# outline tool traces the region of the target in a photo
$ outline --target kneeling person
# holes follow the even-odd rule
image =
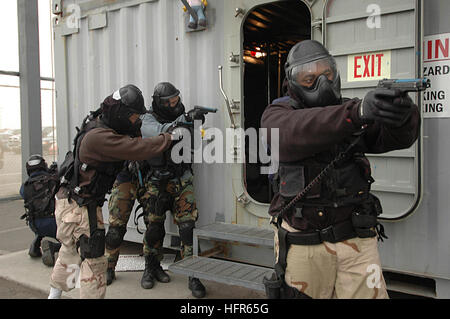
[[[24,205],[26,212],[20,219],[25,219],[30,228],[35,234],[35,238],[32,242],[28,254],[32,257],[41,257],[44,264],[48,266],[53,266],[55,262],[55,253],[59,251],[61,245],[56,239],[57,228],[54,214],[55,208],[55,195],[59,188],[59,181],[56,164],[53,165],[49,168],[44,158],[40,155],[36,154],[31,156],[26,163],[26,169],[28,178],[22,186],[20,190],[20,194],[24,199]]]

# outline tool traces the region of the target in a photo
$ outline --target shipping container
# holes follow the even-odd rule
[[[450,168],[449,126],[450,106],[447,100],[450,82],[449,74],[450,2],[445,0],[294,0],[290,1],[244,0],[209,0],[206,8],[207,26],[194,30],[189,28],[189,10],[184,12],[182,0],[53,0],[54,24],[56,101],[58,160],[62,161],[66,151],[70,149],[78,126],[89,111],[97,109],[102,100],[122,85],[133,83],[143,90],[146,103],[150,104],[154,86],[160,81],[171,81],[181,90],[184,103],[188,110],[197,105],[218,108],[218,112],[207,116],[206,126],[218,128],[222,132],[253,128],[259,129],[261,114],[270,102],[283,95],[284,64],[290,48],[299,41],[313,39],[322,42],[336,59],[341,77],[343,96],[361,98],[383,78],[419,78],[425,76],[431,80],[431,88],[424,93],[410,94],[422,111],[422,128],[418,141],[409,149],[369,156],[375,182],[371,188],[381,200],[383,208],[381,219],[389,239],[379,243],[380,256],[389,290],[440,298],[450,298]],[[171,270],[213,280],[262,290],[261,278],[273,264],[273,235],[269,223],[268,204],[273,196],[266,173],[261,175],[261,168],[268,165],[260,159],[256,162],[249,162],[249,149],[245,139],[234,138],[223,146],[223,153],[235,159],[232,163],[194,164],[195,190],[199,212],[194,244],[199,258],[175,266]],[[216,268],[224,259],[229,267],[250,267],[242,277],[213,274],[207,269]],[[165,247],[175,247],[179,242],[177,227],[167,215]],[[142,235],[137,231],[132,214],[125,239],[141,243]],[[103,206],[104,218],[108,220],[107,204]],[[256,276],[249,278],[252,268],[259,270]],[[191,267],[194,260],[199,266],[195,269]],[[214,142],[206,139],[203,145]],[[146,227],[139,221],[139,229]]]

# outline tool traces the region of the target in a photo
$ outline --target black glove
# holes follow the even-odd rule
[[[203,125],[205,121],[205,116],[202,114],[197,110],[193,109],[194,110],[191,110],[186,114],[185,115],[187,121],[190,122],[194,122],[194,120],[201,120]]]
[[[414,104],[409,95],[399,90],[385,89],[378,89],[378,88],[367,93],[360,105],[358,110],[358,114],[363,123],[368,124],[378,121],[389,126],[396,127],[402,126],[409,118],[413,110]]]

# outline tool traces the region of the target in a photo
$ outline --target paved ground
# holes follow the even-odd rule
[[[0,200],[0,299],[39,299],[48,297],[50,273],[52,269],[44,265],[39,258],[32,258],[28,256],[28,248],[34,236],[31,231],[19,217],[23,214],[23,200]],[[187,278],[182,275],[174,274],[169,272],[172,280],[167,284],[157,283],[153,289],[145,290],[140,287],[140,282],[142,271],[136,272],[117,272],[117,280],[107,288],[106,298],[123,299],[194,299],[187,287]],[[239,287],[226,285],[208,281],[202,281],[208,290],[207,298],[212,299],[265,299],[265,293]],[[121,250],[122,254],[137,255],[142,251],[142,245],[131,242],[124,242]],[[415,298],[412,296],[389,291],[391,299],[404,298]],[[65,298],[79,298],[79,289],[75,289],[69,293],[65,294]]]
[[[0,201],[0,259],[0,299],[45,298],[48,294],[51,268],[45,266],[39,258],[32,258],[28,256],[28,249],[31,241],[34,237],[31,231],[19,217],[23,211],[23,201],[19,200],[12,201]],[[194,299],[187,287],[187,276],[170,273],[171,282],[166,284],[158,283],[150,290],[145,290],[140,287],[140,282],[142,271],[136,272],[118,272],[116,281],[107,288],[106,298],[123,299]],[[207,289],[207,298],[214,299],[265,299],[265,294],[253,290],[206,281],[202,281]],[[126,241],[120,251],[124,254],[136,255],[142,251],[142,245]],[[64,296],[71,298],[79,298],[79,289],[75,289]]]
[[[0,277],[0,299],[43,299],[47,298],[47,294],[41,291],[29,288],[12,281],[6,280]]]

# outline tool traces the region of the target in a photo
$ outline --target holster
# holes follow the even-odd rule
[[[301,292],[297,289],[293,287],[288,286],[285,281],[285,272],[287,264],[287,254],[289,247],[289,243],[287,239],[289,232],[281,227],[281,218],[278,218],[277,226],[278,228],[278,240],[279,242],[278,261],[275,265],[275,271],[270,278],[264,277],[263,279],[263,283],[265,287],[266,295],[268,299],[312,299],[309,296]]]
[[[105,251],[105,229],[98,229],[97,224],[97,204],[95,201],[91,201],[87,206],[88,212],[90,232],[90,237],[83,235],[79,238],[80,251],[80,255],[82,259],[89,258],[97,258],[103,256]]]
[[[83,235],[80,238],[80,255],[82,259],[91,258],[97,258],[103,256],[105,251],[105,229],[96,229],[93,234],[91,232],[91,237],[88,238],[87,236]]]
[[[263,279],[263,283],[265,287],[266,295],[268,299],[281,299],[281,289],[284,280],[280,278],[275,274],[277,273],[272,273],[272,274],[270,278],[264,277]]]

